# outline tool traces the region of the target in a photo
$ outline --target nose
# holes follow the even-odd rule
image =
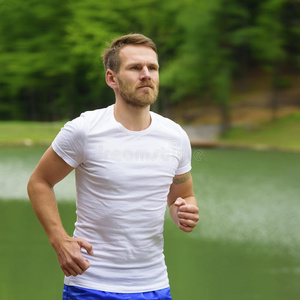
[[[141,73],[141,80],[147,80],[151,79],[150,71],[149,70],[147,66],[144,66]]]

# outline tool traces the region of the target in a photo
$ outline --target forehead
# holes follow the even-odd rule
[[[127,45],[121,49],[119,54],[120,56],[121,62],[121,66],[122,64],[137,63],[145,63],[158,64],[158,61],[156,52],[151,48],[146,46],[140,45]]]

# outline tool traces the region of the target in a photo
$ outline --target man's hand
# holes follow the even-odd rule
[[[93,255],[92,245],[83,238],[72,238],[68,236],[68,237],[52,246],[56,252],[59,263],[64,273],[67,277],[71,276],[75,276],[83,274],[90,266],[89,261],[84,259],[81,253],[81,248],[84,248],[88,254]]]
[[[187,203],[183,198],[179,197],[179,199],[178,197],[174,203],[174,204],[177,208],[178,228],[185,232],[192,232],[194,228],[199,220],[199,210],[197,206],[191,204],[187,204]]]
[[[170,189],[168,196],[168,203],[170,215],[175,224],[184,232],[192,232],[194,228],[199,220],[199,215],[198,217],[199,210],[197,206],[197,201],[194,196],[193,189],[193,183],[191,174],[192,173],[188,172],[184,174],[176,175],[173,179],[173,183],[171,184]]]

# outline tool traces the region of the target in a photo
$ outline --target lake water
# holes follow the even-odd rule
[[[218,300],[222,299],[239,300],[247,299],[276,300],[292,300],[300,298],[300,155],[294,153],[193,149],[192,169],[195,193],[199,204],[201,221],[197,229],[190,235],[178,232],[167,215],[165,227],[165,250],[173,296],[174,300]],[[19,219],[22,219],[22,212],[29,208],[26,187],[29,176],[45,149],[39,148],[0,148],[0,209],[0,227],[5,227],[19,207]],[[75,209],[74,173],[71,173],[63,182],[57,185],[56,193],[63,212],[65,207]],[[2,230],[1,241],[11,241],[11,237]],[[6,282],[6,287],[13,284],[6,275],[0,281]],[[1,247],[2,258],[9,252]],[[29,264],[33,274],[35,264]],[[20,228],[16,233],[25,236]],[[45,249],[50,248],[44,238]],[[43,299],[56,299],[53,295]],[[29,245],[26,251],[31,252]],[[11,297],[6,300],[15,299]],[[36,222],[34,226],[39,226]]]

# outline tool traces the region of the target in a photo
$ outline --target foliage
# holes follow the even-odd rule
[[[81,111],[105,106],[114,101],[114,94],[105,84],[101,56],[101,52],[109,41],[116,36],[132,32],[140,32],[154,39],[158,46],[161,70],[161,102],[164,109],[170,101],[183,101],[186,96],[196,96],[200,102],[204,99],[222,106],[224,114],[229,106],[232,81],[235,77],[247,72],[250,63],[266,67],[272,71],[276,70],[277,63],[295,66],[299,60],[299,47],[295,41],[299,31],[297,24],[297,2],[291,0],[241,1],[217,0],[206,1],[190,0],[166,1],[152,0],[138,0],[133,2],[128,0],[105,1],[91,0],[66,1],[52,0],[9,0],[0,0],[0,119],[55,120],[77,116]],[[277,75],[276,82],[280,81]]]

